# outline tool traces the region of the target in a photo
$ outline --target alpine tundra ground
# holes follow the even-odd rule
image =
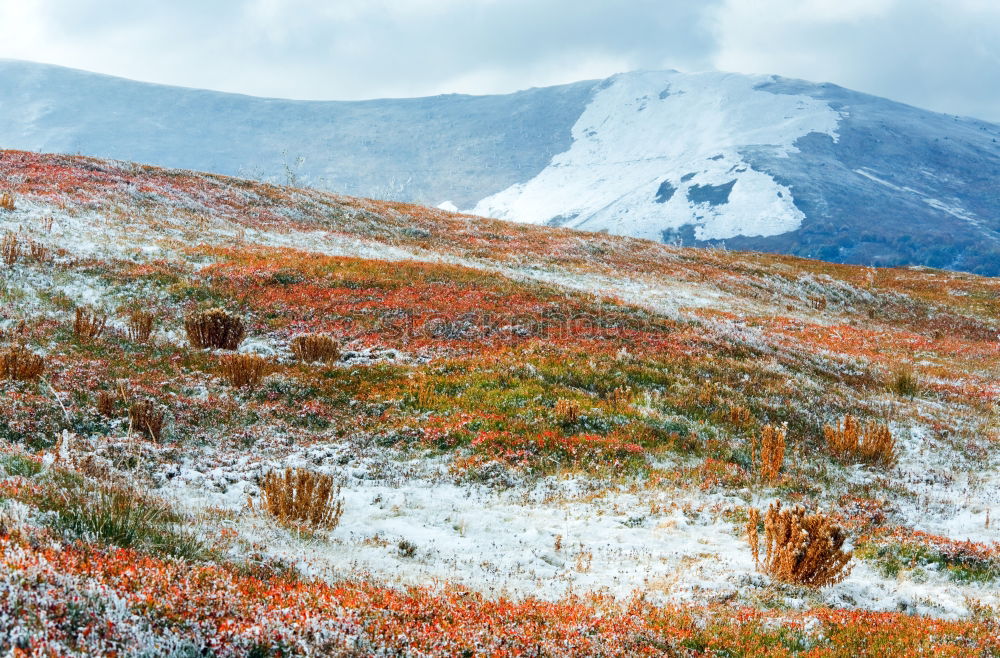
[[[915,655],[1000,655],[1000,405],[1000,280],[934,270],[864,268],[750,253],[669,248],[652,242],[482,219],[422,208],[119,162],[0,151],[3,247],[0,459],[0,648],[16,655]],[[838,583],[810,588],[758,569],[747,538],[748,518],[777,500],[818,513],[842,532],[851,560]],[[839,451],[830,434],[848,418],[887,432],[893,453],[881,461]],[[282,478],[289,467],[327,488],[310,514],[281,504]],[[235,349],[203,348],[196,337],[223,330]],[[766,437],[782,435],[778,456]]]

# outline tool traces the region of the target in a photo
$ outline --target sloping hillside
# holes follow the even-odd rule
[[[432,98],[354,102],[295,102],[151,85],[45,65],[0,60],[0,147],[116,158],[310,186],[346,194],[440,205],[488,216],[639,237],[672,244],[749,249],[867,265],[922,265],[1000,276],[1000,202],[995,191],[1000,172],[1000,126],[933,113],[837,87],[769,76],[663,71],[625,73],[611,78],[498,96],[441,96]]]
[[[999,651],[998,410],[1000,281],[927,269],[874,269],[760,254],[677,248],[635,239],[514,223],[130,163],[0,151],[0,175],[12,193],[0,215],[3,242],[0,469],[0,647],[40,653],[183,655],[516,655],[531,651],[552,655],[700,655],[729,650],[751,655],[910,655],[920,652],[960,656]],[[841,581],[821,587],[802,586],[757,569],[746,535],[753,509],[766,510],[773,500],[805,505],[842,530],[852,569]],[[287,467],[336,484],[320,513],[297,517],[274,496]],[[848,416],[891,435],[892,455],[843,451],[827,434]],[[198,314],[213,310],[236,350],[193,345],[211,333]],[[312,359],[321,335],[333,339],[333,353]],[[783,457],[761,439],[785,432]]]

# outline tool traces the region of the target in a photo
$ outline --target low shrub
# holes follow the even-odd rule
[[[133,402],[129,407],[129,416],[131,430],[143,433],[150,438],[156,441],[160,441],[165,420],[165,413],[154,401],[146,399]]]
[[[15,200],[13,194],[6,192],[0,192],[0,210],[12,212],[16,209]]]
[[[113,416],[116,396],[108,391],[100,391],[97,395],[95,405],[97,412],[101,415],[109,418]]]
[[[192,346],[199,349],[210,348],[236,350],[245,338],[247,332],[245,323],[241,318],[231,315],[219,308],[215,308],[188,316],[185,320],[185,331]]]
[[[898,365],[892,372],[889,383],[889,388],[898,395],[911,398],[915,397],[920,390],[919,379],[914,369],[908,364]]]
[[[29,240],[27,244],[27,251],[26,256],[30,262],[41,264],[46,262],[49,260],[50,254],[49,249],[45,246],[33,240]]]
[[[234,354],[221,357],[219,364],[221,376],[231,385],[237,387],[256,388],[271,370],[271,363],[266,359],[256,354]]]
[[[564,399],[559,399],[556,404],[554,410],[555,415],[559,423],[563,425],[573,425],[577,423],[580,417],[580,406],[575,402]]]
[[[729,408],[728,416],[729,416],[728,420],[733,426],[741,428],[747,427],[753,424],[754,419],[751,413],[746,407],[740,406],[734,406]]]
[[[877,466],[888,467],[893,465],[897,458],[895,439],[886,425],[873,422],[867,424],[863,430],[858,420],[850,414],[835,426],[824,426],[824,433],[829,451],[837,458],[845,462],[859,462]]]
[[[155,316],[151,313],[139,310],[134,310],[129,315],[127,319],[127,334],[130,341],[137,343],[144,343],[148,341],[151,335],[154,326]]]
[[[95,339],[101,336],[105,330],[107,325],[107,315],[88,307],[78,307],[75,311],[75,315],[73,329],[74,335],[81,339],[88,340]]]
[[[0,244],[0,257],[6,266],[10,267],[16,264],[22,253],[20,240],[16,234],[7,233]]]
[[[13,346],[0,351],[0,378],[9,380],[24,381],[33,381],[38,379],[44,371],[45,365],[45,359],[22,346]]]
[[[270,472],[264,479],[261,485],[263,506],[266,511],[281,523],[288,525],[331,529],[337,526],[343,512],[343,502],[338,498],[340,489],[334,482],[332,476],[304,469],[295,469],[289,468],[282,473]]]
[[[767,425],[762,430],[757,452],[758,460],[758,471],[764,481],[771,482],[777,479],[783,462],[786,448],[786,429]]]
[[[835,524],[832,517],[821,514],[807,514],[803,507],[797,506],[790,509],[783,509],[779,500],[770,505],[763,521],[765,554],[761,560],[759,545],[760,511],[754,507],[749,510],[746,532],[756,565],[759,570],[782,582],[816,588],[839,583],[850,573],[849,562],[853,553],[841,550],[847,537],[840,526]]]
[[[295,338],[291,342],[290,347],[297,360],[306,363],[320,362],[325,363],[330,363],[338,359],[340,355],[340,346],[336,340],[326,334],[306,334]]]

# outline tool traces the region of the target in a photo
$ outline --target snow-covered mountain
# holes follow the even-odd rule
[[[525,222],[554,224],[692,245],[715,244],[864,264],[921,264],[1000,276],[1000,125],[938,114],[837,87],[775,77],[714,73],[643,72],[498,96],[452,95],[418,99],[329,102],[284,101],[153,85],[45,65],[0,60],[0,147],[93,155],[305,184],[355,195],[394,198]]]

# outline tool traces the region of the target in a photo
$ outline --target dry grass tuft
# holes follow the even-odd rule
[[[46,263],[50,257],[50,252],[47,247],[33,240],[29,240],[27,244],[28,250],[26,256],[29,261],[40,264]]]
[[[616,413],[625,413],[629,410],[633,396],[631,387],[617,387],[608,395],[607,400],[612,411]]]
[[[334,484],[332,476],[304,469],[288,469],[282,474],[271,472],[262,481],[262,500],[265,510],[281,523],[289,525],[331,529],[337,526],[343,511],[343,503],[338,497],[340,488]]]
[[[6,266],[10,267],[16,264],[22,253],[21,245],[19,237],[15,234],[11,233],[7,233],[0,244],[0,256]]]
[[[895,440],[887,426],[883,424],[871,422],[862,430],[860,423],[855,417],[848,415],[835,426],[824,426],[824,433],[829,451],[840,460],[847,462],[859,462],[877,466],[889,467],[895,463],[897,456]]]
[[[233,354],[220,357],[220,372],[222,376],[232,386],[241,387],[256,388],[271,371],[271,363],[266,359],[256,354]]]
[[[298,360],[304,363],[311,363],[316,362],[331,363],[340,357],[340,346],[336,340],[326,334],[306,334],[292,339],[290,346],[293,353]]]
[[[31,381],[36,380],[44,373],[45,360],[42,356],[35,354],[23,346],[13,346],[0,351],[0,378],[4,379],[22,381]]]
[[[785,427],[777,428],[771,425],[767,425],[763,429],[760,437],[758,454],[759,466],[759,472],[763,480],[771,482],[777,479],[783,462],[786,448],[786,431]]]
[[[718,391],[718,387],[714,382],[706,381],[702,385],[698,392],[697,391],[696,399],[699,405],[707,407],[714,403]]]
[[[165,414],[163,410],[158,408],[154,401],[146,399],[133,402],[129,408],[129,417],[131,429],[145,434],[154,441],[159,441],[161,437],[165,419]]]
[[[231,350],[237,349],[246,335],[246,325],[242,319],[231,315],[219,308],[193,314],[185,319],[185,329],[191,345],[196,348],[215,348]]]
[[[580,406],[575,402],[564,399],[559,399],[556,403],[554,411],[559,423],[565,425],[570,425],[574,424],[579,420],[580,414]]]
[[[902,397],[914,398],[919,392],[920,388],[919,379],[914,369],[908,364],[900,364],[893,369],[889,383],[890,390]]]
[[[799,506],[783,510],[780,501],[774,501],[764,517],[765,551],[764,559],[760,560],[758,528],[760,521],[760,512],[755,508],[751,508],[746,529],[747,535],[758,569],[775,579],[783,582],[817,588],[841,582],[850,573],[849,562],[853,553],[841,550],[847,537],[841,527],[834,523],[832,517],[821,514],[807,514],[803,507]]]
[[[747,427],[753,424],[754,418],[751,413],[746,407],[740,406],[734,406],[729,408],[729,423],[737,427]]]
[[[15,211],[15,202],[13,194],[6,192],[2,192],[0,195],[0,210],[11,212]]]
[[[100,391],[97,395],[95,406],[98,413],[103,416],[109,418],[114,416],[114,409],[116,396],[107,391]]]
[[[130,341],[137,343],[144,343],[148,341],[151,335],[154,326],[155,316],[151,313],[139,310],[133,310],[129,315],[127,319],[127,335]]]
[[[74,335],[85,340],[95,339],[101,336],[105,330],[107,325],[107,317],[106,315],[88,307],[78,307],[75,312],[74,327],[73,326]]]

